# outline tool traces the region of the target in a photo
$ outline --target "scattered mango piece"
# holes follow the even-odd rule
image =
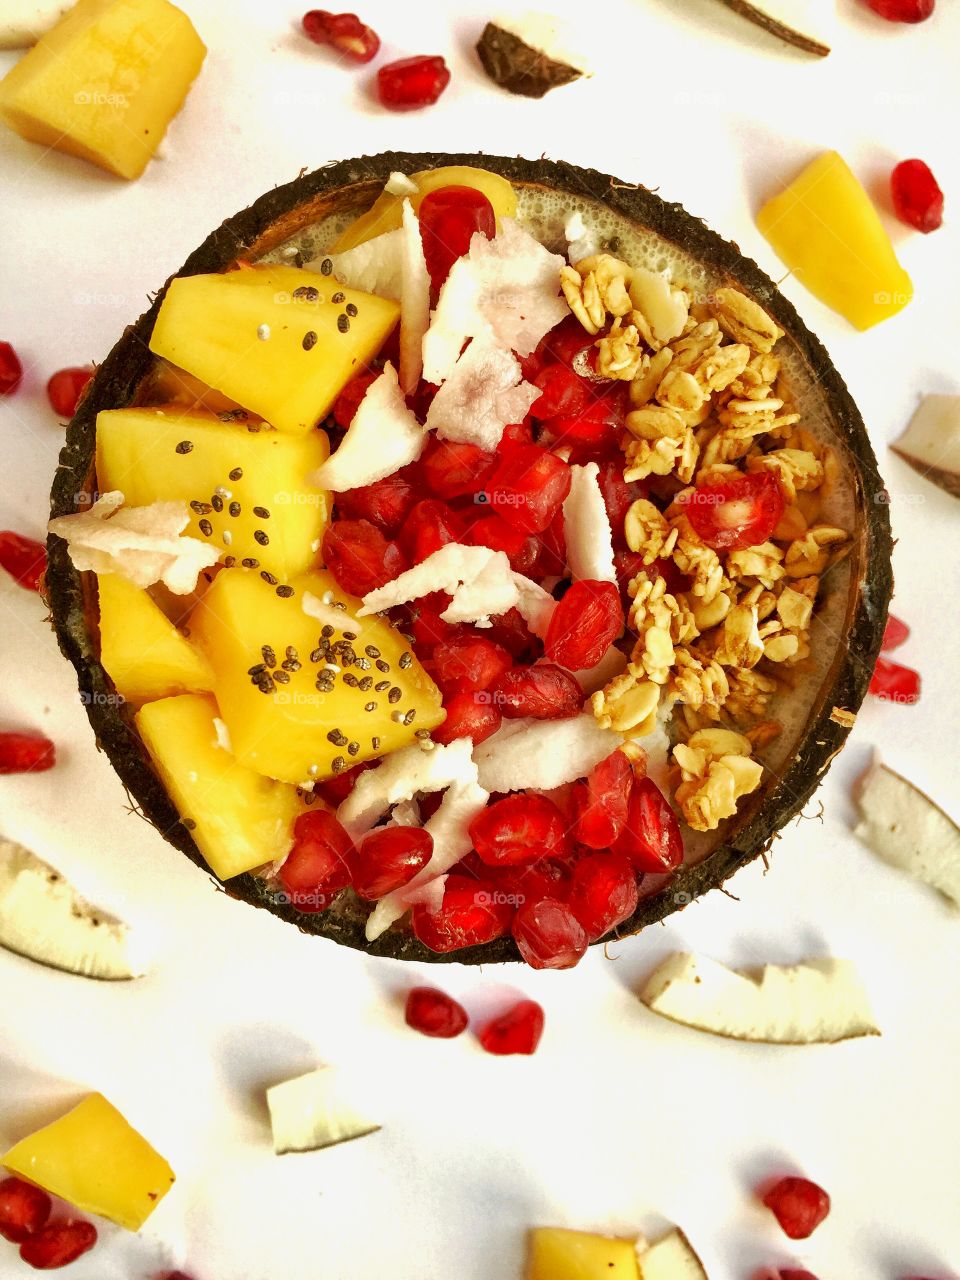
[[[528,1264],[526,1280],[640,1280],[636,1239],[616,1239],[601,1235],[559,1228],[535,1228],[530,1231]]]

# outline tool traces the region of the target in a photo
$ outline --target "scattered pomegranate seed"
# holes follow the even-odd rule
[[[892,172],[891,179],[892,196],[895,210],[899,218],[908,225],[924,233],[928,233],[937,229],[942,225],[944,208],[944,195],[932,172],[925,162],[919,159],[909,159],[899,163]]]
[[[405,1018],[407,1025],[427,1036],[439,1038],[456,1038],[466,1029],[469,1019],[466,1011],[460,1003],[441,991],[426,987],[419,987],[409,990],[405,1008]]]
[[[717,550],[733,550],[757,545],[767,540],[781,519],[785,505],[783,491],[778,478],[770,471],[742,474],[729,479],[697,487],[684,503],[684,509],[695,531],[706,544]]]
[[[585,331],[579,321],[574,316],[569,316],[545,335],[536,349],[535,355],[541,369],[549,362],[558,362],[571,367],[579,353],[592,348],[595,339]]]
[[[466,538],[470,545],[485,546],[496,551],[504,551],[516,572],[524,572],[520,565],[525,564],[528,571],[532,568],[539,551],[539,545],[533,537],[507,523],[500,515],[486,514],[470,522],[466,532]],[[480,513],[488,510],[484,505],[477,508]]]
[[[336,424],[345,431],[350,427],[361,402],[370,386],[381,375],[376,371],[366,371],[357,375],[346,384],[335,401],[332,412]]]
[[[554,442],[572,447],[571,461],[593,460],[597,455],[607,451],[616,439],[616,425],[612,423],[599,404],[594,402],[577,415],[561,415],[551,419],[546,425]]]
[[[435,103],[450,82],[450,73],[442,56],[417,56],[400,60],[381,67],[378,72],[378,86],[380,101],[388,109],[400,111],[416,109]]]
[[[459,539],[460,531],[457,514],[443,502],[433,499],[425,499],[415,505],[406,518],[400,537],[401,544],[412,564],[418,564],[443,546]]]
[[[0,1181],[0,1236],[11,1242],[20,1243],[36,1233],[47,1223],[52,1207],[51,1198],[46,1192],[13,1176]]]
[[[502,455],[490,479],[489,493],[496,510],[507,522],[526,533],[540,533],[548,527],[560,509],[569,492],[571,480],[570,469],[562,459],[536,445],[521,445]]]
[[[935,8],[935,0],[865,0],[869,7],[876,13],[888,21],[902,23],[917,23],[925,20],[931,16]]]
[[[89,368],[69,367],[54,373],[48,381],[47,390],[49,401],[55,413],[62,418],[71,419],[75,414],[81,397],[93,376],[93,370]]]
[[[780,1280],[817,1280],[817,1277],[808,1271],[796,1269],[786,1269],[780,1268],[776,1274]]]
[[[375,761],[365,761],[329,778],[317,781],[313,791],[334,808],[338,807],[352,791],[361,773],[374,766]]]
[[[534,969],[568,969],[574,967],[584,955],[588,946],[587,934],[569,906],[555,899],[546,898],[526,902],[519,907],[513,921],[512,932],[523,959]]]
[[[0,565],[24,588],[36,591],[40,590],[46,567],[46,550],[43,544],[10,531],[1,531],[0,536]]]
[[[93,1248],[97,1241],[98,1235],[95,1226],[87,1221],[68,1221],[47,1226],[20,1245],[20,1258],[34,1269],[57,1269],[68,1265]]]
[[[608,849],[618,838],[627,824],[630,797],[634,779],[633,767],[623,751],[617,750],[595,767],[587,779],[576,782],[571,793],[573,820],[573,834],[579,843],[591,849]]]
[[[302,21],[304,32],[314,43],[330,45],[346,57],[360,64],[370,62],[380,49],[380,39],[373,30],[352,13],[335,14],[320,10],[313,10],[304,14]]]
[[[826,1218],[830,1211],[830,1196],[815,1183],[800,1177],[786,1177],[773,1184],[761,1197],[762,1203],[771,1210],[785,1234],[792,1239],[807,1239]]]
[[[548,659],[571,671],[594,667],[624,629],[624,613],[617,587],[613,583],[588,579],[575,582],[562,597],[552,615],[545,640],[545,654]]]
[[[544,1011],[539,1004],[531,1000],[523,1000],[485,1026],[479,1036],[480,1043],[486,1052],[496,1055],[533,1054],[538,1046],[544,1029]]]
[[[38,735],[15,733],[0,733],[0,774],[12,774],[47,771],[56,764],[56,749],[54,743],[45,737]]]
[[[496,455],[486,452],[473,444],[443,440],[436,440],[420,463],[426,487],[439,498],[446,500],[482,491],[484,482],[496,461]]]
[[[433,741],[446,745],[461,737],[470,737],[476,746],[487,739],[501,726],[503,716],[484,693],[468,693],[455,694],[445,701],[446,719],[441,725],[431,731]]]
[[[343,590],[360,597],[397,577],[407,567],[403,555],[395,543],[390,541],[368,520],[339,520],[328,526],[323,539],[323,556],[325,564]]]
[[[513,904],[504,902],[492,882],[477,880],[452,873],[446,880],[441,908],[433,914],[423,903],[415,906],[412,913],[412,925],[415,936],[434,952],[443,953],[489,942],[504,935],[509,931],[514,912]]]
[[[294,825],[294,845],[279,873],[281,883],[295,909],[305,913],[317,913],[325,910],[341,890],[351,883],[351,866],[355,856],[353,845],[346,831],[330,812],[315,809],[300,815]]]
[[[489,689],[513,664],[511,655],[501,646],[474,632],[439,642],[433,650],[431,672],[436,682],[445,694],[470,693]]]
[[[338,517],[342,519],[369,521],[389,537],[396,535],[417,500],[417,490],[412,482],[408,471],[405,469],[372,484],[345,491],[336,496],[336,508]]]
[[[16,390],[22,380],[22,365],[14,349],[10,343],[0,340],[0,395],[10,394]]]
[[[451,596],[438,592],[421,598],[411,606],[408,625],[400,628],[412,634],[415,646],[420,656],[429,656],[437,644],[452,637],[470,634],[463,624],[451,624],[444,621],[440,615],[449,607]]]
[[[481,811],[470,824],[470,834],[475,850],[483,862],[494,867],[519,865],[534,862],[544,857],[564,855],[567,851],[567,824],[563,814],[556,804],[545,796],[532,793],[518,793],[496,801]]]
[[[508,424],[505,428],[496,452],[501,456],[516,448],[534,443],[534,434],[532,420],[528,417],[523,422],[515,424]]]
[[[566,543],[562,507],[561,507],[548,527],[538,535],[540,548],[535,570],[530,576],[542,578],[549,577],[563,578],[566,574]]]
[[[583,381],[568,367],[561,363],[547,364],[532,381],[541,391],[541,395],[530,407],[530,415],[539,420],[551,419],[563,415],[577,415],[587,408],[591,395]]]
[[[550,719],[569,718],[579,713],[583,704],[583,691],[570,673],[557,666],[545,663],[527,667],[515,667],[505,673],[494,686],[493,693],[496,704],[506,718],[523,718]]]
[[[368,900],[377,900],[410,882],[428,864],[433,852],[433,839],[428,831],[417,827],[393,826],[374,830],[365,837],[356,852],[353,862],[353,884],[358,894]]]
[[[581,858],[574,867],[569,895],[570,909],[583,928],[590,942],[594,942],[634,913],[639,897],[635,868],[625,855],[609,852],[597,852]]]
[[[609,460],[599,463],[598,484],[602,493],[614,540],[616,547],[625,547],[624,523],[627,513],[635,500],[644,495],[641,486],[635,483],[628,483],[623,476],[623,463],[618,460]]]
[[[683,841],[678,819],[655,783],[649,778],[635,779],[629,802],[627,823],[619,837],[612,846],[613,851],[628,856],[637,871],[660,873],[675,870],[683,861]]]
[[[435,294],[439,291],[454,263],[468,252],[473,235],[478,232],[490,240],[496,233],[496,216],[491,202],[483,192],[468,186],[447,186],[428,193],[421,202],[418,213],[425,259]]]
[[[921,685],[921,678],[918,671],[880,657],[877,661],[869,686],[869,692],[880,699],[908,705],[914,704],[920,699]]]
[[[890,613],[887,620],[881,647],[881,651],[890,651],[900,646],[909,638],[910,632],[908,625]]]
[[[529,631],[525,621],[517,609],[513,608],[504,615],[494,615],[491,619],[491,626],[486,629],[486,635],[511,653],[515,660],[532,660],[533,651],[537,650],[540,642]]]

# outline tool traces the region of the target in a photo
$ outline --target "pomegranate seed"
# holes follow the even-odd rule
[[[629,483],[624,479],[622,462],[609,460],[599,463],[598,484],[602,493],[615,545],[622,548],[626,545],[625,540],[624,525],[627,513],[635,500],[644,495],[641,487],[634,483]]]
[[[781,1269],[776,1273],[780,1280],[817,1280],[817,1277],[808,1271],[795,1269]]]
[[[481,635],[470,633],[439,643],[434,649],[432,659],[432,675],[444,693],[469,693],[488,689],[501,675],[512,667],[512,657],[506,650]]]
[[[410,616],[409,628],[418,651],[422,656],[429,656],[438,643],[467,633],[466,629],[459,624],[451,624],[444,621],[440,615],[449,607],[451,598],[443,593],[432,593],[417,601]]]
[[[435,293],[439,291],[455,261],[468,253],[473,235],[478,232],[490,240],[496,233],[496,216],[489,198],[476,188],[465,186],[447,186],[428,193],[421,202],[418,213],[425,259]]]
[[[785,1234],[792,1239],[807,1239],[826,1218],[830,1211],[830,1198],[824,1190],[809,1180],[798,1177],[785,1177],[777,1182],[762,1195],[762,1203],[771,1210]]]
[[[616,440],[616,427],[603,412],[601,407],[594,402],[579,414],[556,416],[546,424],[552,438],[556,443],[571,446],[571,460],[594,460],[598,454],[607,453]]]
[[[906,623],[892,615],[888,615],[881,647],[882,652],[892,650],[900,646],[909,638],[910,630]]]
[[[1,531],[0,536],[0,565],[24,588],[36,591],[40,591],[46,567],[46,550],[43,544],[10,531]]]
[[[353,860],[353,883],[358,894],[368,900],[377,900],[410,882],[428,864],[433,852],[433,839],[428,831],[417,827],[395,826],[374,830],[364,838]]]
[[[323,558],[327,567],[345,591],[360,597],[398,576],[407,567],[401,552],[395,543],[390,541],[368,520],[338,520],[327,528],[323,540]]]
[[[515,424],[508,424],[505,428],[497,449],[498,455],[502,455],[517,447],[528,445],[534,443],[534,434],[532,420],[528,418],[521,423]]]
[[[514,912],[513,905],[502,900],[492,882],[451,874],[446,881],[442,903],[438,911],[433,914],[424,903],[415,906],[412,913],[412,924],[414,935],[432,951],[443,953],[489,942],[504,935],[509,931]]]
[[[477,862],[484,874],[492,876],[497,886],[512,902],[515,907],[527,902],[549,898],[566,901],[570,886],[570,874],[567,862],[544,858],[535,863],[519,866],[508,866],[492,869],[485,866],[477,857]]]
[[[47,1226],[20,1245],[20,1258],[34,1269],[57,1269],[68,1265],[93,1248],[98,1238],[96,1227],[88,1221],[68,1221]]]
[[[405,1018],[407,1025],[427,1036],[438,1038],[454,1038],[462,1033],[468,1025],[468,1014],[460,1003],[441,991],[426,987],[418,987],[410,990],[406,999]]]
[[[919,673],[912,669],[880,657],[877,661],[869,686],[869,692],[881,699],[908,705],[914,704],[920,699],[921,681]]]
[[[529,575],[541,578],[552,577],[563,578],[566,574],[566,543],[562,507],[546,530],[539,534],[539,552],[534,572]]]
[[[521,572],[520,564],[525,562],[527,569],[531,569],[540,548],[533,538],[509,524],[500,515],[490,514],[481,516],[471,522],[466,534],[468,543],[475,546],[485,546],[496,551],[503,551],[508,557],[515,571]],[[486,511],[486,507],[480,506],[477,510]]]
[[[608,849],[618,838],[627,824],[630,797],[633,785],[634,775],[630,762],[622,751],[617,750],[595,767],[587,779],[575,783],[571,793],[573,813],[573,834],[579,843],[593,849]]]
[[[300,815],[294,823],[294,846],[280,869],[279,878],[293,906],[303,913],[316,913],[325,910],[341,890],[351,883],[351,867],[355,852],[348,834],[332,814],[324,810],[313,810]]]
[[[544,1011],[539,1004],[531,1000],[523,1000],[487,1024],[478,1037],[485,1052],[500,1056],[520,1054],[532,1055],[538,1047],[544,1029]]]
[[[345,491],[336,496],[336,509],[338,518],[369,521],[390,538],[398,532],[417,499],[417,492],[406,470],[401,470],[388,477],[368,485]]]
[[[546,898],[526,902],[519,907],[513,921],[512,932],[523,959],[534,969],[566,969],[574,967],[584,955],[588,946],[587,934],[569,906],[555,899]]]
[[[361,773],[374,766],[375,761],[367,761],[356,765],[349,769],[325,779],[316,781],[314,792],[330,805],[335,808],[339,806],[352,791]]]
[[[563,855],[567,852],[567,825],[564,815],[555,803],[542,795],[522,793],[508,796],[489,805],[474,818],[469,829],[473,846],[483,862],[493,867],[518,865],[538,861],[544,857]]]
[[[0,774],[12,774],[47,771],[56,764],[56,751],[54,743],[45,737],[38,735],[15,733],[0,733]]]
[[[574,867],[569,896],[570,909],[583,928],[590,942],[595,941],[633,914],[639,898],[635,868],[625,855],[609,852],[598,852],[581,858]]]
[[[375,371],[366,371],[357,375],[346,384],[335,401],[332,412],[336,424],[345,431],[349,429],[361,402],[372,384],[380,375]]]
[[[944,208],[944,195],[932,172],[925,162],[919,159],[909,159],[899,163],[892,172],[891,179],[892,198],[897,215],[906,224],[924,233],[928,233],[937,229],[942,225]]]
[[[635,779],[630,797],[627,822],[621,834],[612,846],[612,851],[626,855],[638,871],[662,873],[676,869],[683,861],[683,841],[678,819],[660,791],[650,778]]]
[[[304,14],[302,21],[305,33],[314,43],[330,45],[346,57],[358,63],[366,63],[372,60],[380,48],[380,40],[376,33],[353,13],[335,14],[315,9]]]
[[[581,711],[584,697],[581,687],[570,673],[557,666],[549,664],[540,664],[529,667],[515,667],[504,673],[493,688],[494,699],[503,716],[510,719],[518,718],[555,719],[572,717]]]
[[[517,609],[513,608],[505,614],[495,615],[491,618],[491,626],[485,630],[486,637],[494,641],[509,651],[515,660],[526,659],[530,660],[534,651],[538,648],[539,642],[529,631],[525,621]]]
[[[10,394],[16,390],[22,380],[22,365],[14,349],[10,343],[0,340],[0,395]]]
[[[538,346],[535,353],[542,368],[549,362],[557,362],[571,367],[577,357],[584,351],[592,348],[595,339],[585,331],[579,321],[574,316],[569,316],[553,329],[547,333]]]
[[[722,480],[697,487],[683,505],[695,531],[706,544],[717,550],[733,550],[757,545],[767,540],[781,519],[785,505],[783,491],[778,478],[769,471],[739,475],[729,480]]]
[[[496,461],[496,456],[472,444],[437,439],[420,463],[426,487],[440,498],[446,500],[457,497],[474,494],[483,489],[484,482]]]
[[[71,419],[75,414],[82,395],[93,376],[93,369],[72,367],[63,369],[53,374],[47,384],[48,399],[55,413],[62,418]]]
[[[173,1272],[165,1273],[157,1280],[193,1280],[193,1278],[180,1271],[175,1271]]]
[[[548,527],[560,509],[569,492],[571,480],[570,469],[563,460],[536,445],[521,445],[502,455],[490,479],[490,497],[498,512],[510,524],[526,533],[540,533]]]
[[[407,516],[400,537],[402,547],[413,564],[418,564],[443,546],[458,540],[460,532],[456,513],[443,502],[432,499],[426,499],[416,504]]]
[[[455,694],[445,701],[446,718],[444,723],[431,731],[433,741],[446,745],[462,737],[470,737],[476,746],[487,739],[500,728],[502,721],[501,713],[484,692]]]
[[[0,1182],[0,1236],[11,1242],[20,1243],[40,1230],[47,1223],[52,1207],[50,1196],[43,1190],[14,1177],[9,1177]]]
[[[530,407],[530,415],[539,420],[551,419],[561,415],[577,415],[587,408],[590,398],[589,390],[578,376],[563,363],[547,364],[534,378],[534,383],[541,391],[541,395]]]
[[[450,82],[450,73],[442,56],[416,56],[397,61],[381,67],[378,72],[378,87],[381,104],[389,109],[399,111],[416,109],[435,103]]]
[[[869,7],[876,13],[888,21],[902,23],[917,23],[925,20],[931,16],[935,7],[935,0],[865,0]]]
[[[545,654],[548,659],[571,671],[595,667],[612,643],[623,632],[624,616],[618,588],[612,583],[588,579],[575,582],[563,596],[552,615],[545,640]]]

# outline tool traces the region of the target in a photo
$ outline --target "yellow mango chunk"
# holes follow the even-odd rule
[[[200,694],[186,694],[145,704],[136,717],[136,726],[167,790],[184,821],[191,823],[191,836],[215,874],[224,880],[286,855],[292,845],[292,824],[301,810],[295,788],[272,781],[239,762],[231,751],[220,745],[214,720],[219,714],[213,698]]]
[[[172,280],[160,310],[150,342],[151,349],[285,432],[306,434],[328,413],[343,386],[375,356],[399,319],[397,302],[340,286],[332,277],[288,266],[261,266],[218,274],[181,277]]]
[[[444,718],[440,692],[409,650],[407,643],[389,622],[377,616],[356,619],[360,602],[343,592],[329,573],[315,572],[294,580],[294,596],[282,599],[254,573],[240,569],[222,570],[191,616],[191,635],[202,646],[215,672],[215,693],[239,763],[291,784],[325,778],[353,764],[389,753],[414,742],[417,730],[435,728]],[[325,623],[303,612],[304,593],[345,604],[342,624],[335,627],[325,643],[333,646],[329,662],[317,652]],[[250,670],[264,665],[264,645],[275,659],[282,684]]]
[[[846,318],[859,330],[865,330],[902,310],[913,297],[913,282],[898,262],[891,241],[867,192],[839,154],[829,150],[810,163],[784,191],[768,200],[757,216],[758,228],[797,279],[820,300]]]
[[[138,178],[158,147],[171,120],[180,109],[207,51],[187,16],[167,0],[80,0],[12,69],[0,84],[0,117],[24,139],[76,155],[128,180]]]
[[[191,519],[184,533],[215,544],[224,558],[257,560],[256,567],[284,581],[316,564],[331,505],[327,492],[308,486],[307,477],[321,466],[330,453],[326,433],[317,430],[298,438],[269,429],[249,430],[243,421],[227,421],[202,411],[190,412],[169,406],[165,409],[138,408],[101,411],[97,420],[97,474],[100,491],[121,490],[128,505],[141,506],[160,500],[190,503]]]
[[[62,1117],[18,1143],[0,1159],[0,1163],[13,1174],[20,1175],[82,1211],[104,1217],[129,1230],[138,1231],[173,1185],[176,1176],[170,1166],[103,1095],[94,1092]]]
[[[449,166],[409,175],[419,190],[410,199],[414,211],[418,213],[420,204],[427,193],[449,186],[468,186],[482,191],[490,201],[498,219],[516,216],[517,200],[512,185],[500,175],[479,168],[467,166]],[[369,209],[346,228],[337,241],[332,252],[341,252],[401,226],[403,197],[384,191]]]
[[[641,1280],[635,1241],[558,1228],[535,1228],[529,1232],[529,1252],[526,1280]]]
[[[178,630],[148,593],[117,574],[98,575],[100,659],[118,692],[127,701],[142,702],[184,692],[212,690],[213,672],[205,656]]]

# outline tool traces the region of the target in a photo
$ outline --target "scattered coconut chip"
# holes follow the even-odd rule
[[[564,226],[564,236],[568,244],[568,260],[573,263],[598,254],[600,250],[600,241],[595,230],[588,228],[581,212],[577,210],[568,216]]]
[[[412,197],[419,193],[417,184],[405,174],[399,171],[392,171],[384,187],[384,192],[399,197]]]
[[[476,47],[480,61],[491,80],[511,93],[534,98],[541,98],[552,89],[572,82],[590,73],[588,60],[569,45],[569,34],[560,20],[547,13],[527,13],[499,17],[487,23]]]
[[[513,354],[500,345],[487,333],[473,339],[433,398],[426,419],[426,428],[435,430],[439,438],[473,444],[487,451],[493,451],[499,445],[506,425],[523,421],[531,406],[541,393],[539,389],[523,380],[521,368]]]
[[[880,1034],[859,975],[851,962],[830,958],[817,959],[793,966],[765,965],[758,975],[728,968],[706,957],[677,952],[664,961],[649,978],[640,995],[641,1002],[657,1014],[690,1027],[737,1040],[783,1044],[832,1043],[851,1038]]]
[[[679,1229],[674,1229],[648,1248],[639,1250],[639,1263],[642,1280],[708,1280],[707,1272],[685,1234]]]
[[[402,295],[403,243],[405,237],[401,227],[372,238],[344,251],[320,256],[306,264],[306,269],[319,273],[323,262],[329,260],[333,267],[333,275],[337,282],[364,292],[399,301]]]
[[[464,783],[476,780],[476,768],[472,759],[472,741],[468,738],[461,738],[448,745],[434,745],[427,751],[417,743],[401,749],[382,759],[376,767],[363,771],[352,791],[341,804],[336,817],[354,839],[370,830],[390,808],[421,793],[441,791],[457,782]]]
[[[339,608],[330,599],[318,597],[310,592],[303,592],[301,599],[301,606],[304,613],[320,622],[322,626],[331,626],[341,632],[347,628],[352,620],[351,614],[345,608]],[[324,593],[328,596],[332,593]]]
[[[557,602],[552,595],[532,579],[518,573],[513,573],[513,581],[518,593],[516,606],[531,633],[542,639],[545,638]]]
[[[832,0],[721,0],[727,7],[791,46],[819,56],[825,56],[830,53],[835,6]]]
[[[495,553],[488,548],[467,546],[459,543],[449,543],[391,581],[368,593],[363,599],[363,606],[358,615],[364,616],[382,611],[438,591],[454,596],[463,583],[474,581]]]
[[[634,270],[630,285],[630,296],[634,305],[645,317],[656,340],[663,345],[680,335],[686,323],[689,309],[689,299],[683,290],[673,286],[668,275],[639,267]]]
[[[860,781],[856,798],[861,819],[853,832],[879,857],[938,891],[955,905],[960,907],[960,827],[919,788],[877,760]]]
[[[82,898],[64,876],[20,844],[0,838],[0,946],[39,963],[80,976],[106,980],[125,980],[142,976],[146,969],[137,954],[131,929],[119,919],[95,907]]]
[[[476,576],[464,582],[454,593],[450,604],[440,616],[445,623],[454,624],[465,622],[488,626],[491,617],[506,613],[519,604],[519,594],[508,558],[503,551],[491,551],[487,562]]]
[[[334,1067],[323,1067],[272,1087],[266,1091],[275,1154],[313,1151],[372,1134],[382,1127],[370,1120],[350,1099],[341,1074]]]
[[[79,571],[92,571],[99,574],[116,573],[144,589],[161,582],[175,595],[187,595],[195,589],[199,572],[216,564],[220,553],[208,543],[180,534],[190,521],[190,513],[186,503],[158,502],[142,507],[123,507],[124,497],[118,490],[103,494],[88,511],[55,518],[48,523],[48,530],[67,541],[72,562]]]
[[[505,723],[497,732],[476,747],[474,752],[480,785],[488,791],[502,793],[523,789],[549,790],[588,775],[593,768],[624,744],[622,735],[600,727],[590,712],[575,717],[553,721],[520,719]]]
[[[70,0],[4,0],[0,17],[0,49],[22,49],[31,47],[49,30],[56,24],[72,5]]]
[[[599,467],[594,461],[583,465],[571,465],[571,487],[563,506],[564,533],[566,541],[568,566],[574,580],[617,581],[611,526],[599,481]]]
[[[317,488],[340,492],[372,484],[391,475],[404,466],[418,459],[424,447],[426,433],[413,412],[407,407],[394,366],[388,360],[381,375],[368,388],[338,449],[308,480],[308,484]]]
[[[417,390],[423,366],[422,351],[423,339],[430,323],[430,293],[431,283],[424,253],[419,221],[408,198],[403,200],[401,235],[400,382],[405,394],[410,395]]]
[[[890,447],[917,472],[953,496],[960,497],[960,395],[931,394],[924,396],[904,432]]]

